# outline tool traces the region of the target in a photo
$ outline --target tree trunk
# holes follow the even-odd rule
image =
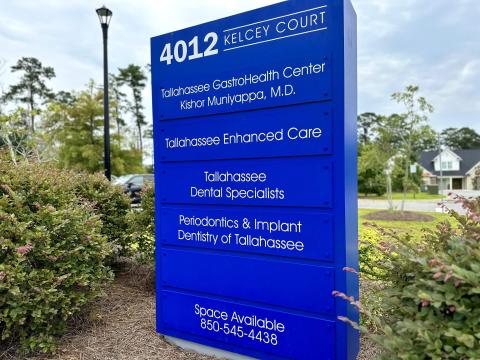
[[[141,129],[141,124],[138,122],[137,121],[137,126],[139,134],[138,135],[140,151],[143,153],[143,143]]]
[[[90,115],[90,130],[91,144],[93,145],[95,144],[94,133],[94,119],[93,115]]]
[[[33,134],[35,131],[35,124],[34,107],[34,103],[32,91],[30,88],[29,93],[29,102],[30,108],[31,126],[31,130]]]
[[[115,119],[117,127],[117,130],[118,142],[121,147],[121,132],[120,117],[119,101],[120,101],[118,97],[116,97],[115,100],[116,104],[115,106],[115,110],[116,114]]]
[[[138,134],[139,140],[140,150],[142,153],[143,155],[143,144],[142,133],[141,129],[142,125],[140,121],[140,114],[139,105],[137,100],[135,100],[135,109],[137,126],[138,130]]]
[[[120,127],[120,123],[118,117],[116,118],[117,128],[117,132],[118,140],[119,144],[121,144],[121,140],[120,135],[121,134]]]
[[[410,139],[407,146],[407,149],[405,159],[405,169],[403,185],[403,197],[401,207],[401,211],[403,212],[405,207],[405,203],[407,195],[408,188],[410,161],[412,151],[412,147]]]
[[[408,183],[409,164],[409,157],[407,157],[405,161],[406,161],[404,178],[403,183],[403,196],[401,206],[401,211],[403,212],[405,208],[405,203],[407,195]]]
[[[5,139],[10,152],[11,159],[14,164],[17,165],[17,161],[15,151],[13,147],[13,145],[11,141],[9,136],[7,135]]]
[[[392,193],[392,183],[391,174],[387,173],[386,175],[387,185],[387,199],[390,212],[394,210],[393,198]]]

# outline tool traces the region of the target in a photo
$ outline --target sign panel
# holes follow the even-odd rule
[[[285,211],[258,209],[246,209],[242,207],[232,208],[228,207],[216,208],[164,206],[161,215],[161,240],[164,244],[185,247],[191,247],[201,249],[214,249],[244,253],[272,255],[276,256],[315,260],[329,262],[333,261],[333,219],[332,215],[319,212],[306,211]]]
[[[169,88],[161,86],[161,96],[165,107],[160,114],[161,119],[166,119],[213,114],[285,105],[328,99],[331,93],[331,68],[327,56],[315,55],[307,62],[303,60],[297,60],[285,61],[273,68],[264,67],[255,72],[254,68],[246,68],[242,70],[232,70],[224,73],[213,71],[211,76],[220,75],[210,83],[192,83],[181,76],[175,83],[174,87]],[[312,93],[310,89],[314,82],[318,88]],[[165,84],[170,81],[166,79]]]
[[[212,298],[186,295],[178,292],[165,291],[163,296],[162,309],[161,313],[165,314],[163,321],[167,329],[174,332],[181,331],[197,337],[198,341],[202,339],[211,339],[234,346],[238,346],[246,351],[253,348],[267,356],[280,356],[284,359],[304,359],[319,360],[318,348],[320,343],[322,347],[321,360],[334,360],[335,322],[314,316],[309,316],[255,306],[238,305],[237,303],[216,300]]]
[[[305,157],[301,158],[264,159],[202,162],[174,163],[163,165],[159,178],[161,183],[160,194],[161,201],[165,203],[212,204],[236,205],[317,207],[330,208],[333,204],[333,167],[331,159]]]
[[[332,42],[336,40],[329,28],[332,21],[331,6],[317,2],[309,2],[304,4],[288,3],[201,25],[155,38],[152,48],[152,58],[158,66],[168,71],[161,71],[155,79],[159,98],[154,100],[162,102],[157,115],[159,120],[232,112],[331,99],[333,81]]]
[[[157,332],[261,359],[355,359],[359,344],[357,331],[337,319],[340,315],[357,321],[359,315],[344,302],[333,298],[335,289],[358,298],[358,279],[342,270],[346,267],[358,268],[357,238],[356,142],[356,17],[349,0],[289,0],[267,7],[152,38],[151,42],[152,86],[154,121],[156,207]]]
[[[196,118],[192,120],[178,121],[166,121],[161,124],[159,137],[160,157],[161,161],[180,161],[251,158],[332,154],[333,150],[332,136],[333,128],[332,111],[328,104],[314,103],[295,107],[295,117],[285,113],[285,109],[279,108],[258,111],[258,113],[242,112],[225,115],[211,116],[200,121]]]
[[[281,262],[268,259],[258,259],[212,253],[165,249],[162,253],[162,262],[161,266],[163,286],[196,291],[219,296],[225,296],[245,300],[255,299],[259,303],[309,311],[313,313],[332,313],[333,309],[334,273],[332,268],[286,261]],[[305,286],[309,284],[317,284],[314,286]]]
[[[248,110],[328,99],[331,93],[331,85],[332,81],[331,68],[328,56],[314,54],[309,61],[293,59],[288,61],[279,59],[280,64],[273,67],[266,67],[258,68],[259,65],[236,70],[229,70],[224,72],[214,69],[211,73],[213,80],[205,83],[194,83],[179,74],[175,79],[166,79],[160,82],[160,94],[163,105],[160,114],[160,119],[168,119]],[[311,92],[312,84],[316,85],[315,91]],[[173,87],[167,87],[170,82],[174,83]]]

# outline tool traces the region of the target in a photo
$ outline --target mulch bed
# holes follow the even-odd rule
[[[364,219],[370,220],[393,221],[404,221],[425,222],[430,222],[435,220],[435,217],[427,214],[406,211],[400,212],[402,211],[391,211],[385,210],[383,211],[379,211],[370,213],[363,216]]]
[[[116,280],[106,291],[105,296],[94,304],[88,311],[73,321],[68,332],[60,339],[58,351],[53,355],[40,355],[27,357],[15,355],[13,349],[0,354],[0,360],[158,360],[162,359],[203,360],[210,360],[214,358],[185,351],[165,341],[163,337],[155,333],[155,297],[151,287],[151,272],[143,267],[134,269],[130,267],[129,271],[118,274]],[[372,360],[379,350],[367,340],[362,342],[362,351],[357,360]]]

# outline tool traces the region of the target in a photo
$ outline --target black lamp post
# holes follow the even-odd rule
[[[108,35],[108,29],[109,25],[112,15],[112,11],[104,6],[96,10],[98,16],[101,24],[103,36],[103,50],[104,72],[104,155],[105,175],[110,182],[111,178],[110,149],[110,132],[109,109],[108,65],[108,53],[107,49]]]

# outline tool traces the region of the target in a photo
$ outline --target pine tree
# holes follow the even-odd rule
[[[121,91],[121,85],[119,81],[118,77],[113,74],[109,74],[109,84],[111,103],[111,115],[116,124],[117,136],[118,143],[122,137],[122,128],[126,126],[126,122],[122,115],[126,107],[126,94]]]
[[[128,86],[131,90],[132,94],[132,100],[130,104],[129,109],[132,113],[135,119],[135,123],[137,128],[139,145],[139,149],[143,152],[143,136],[142,127],[147,124],[145,120],[143,101],[143,97],[142,93],[146,86],[146,82],[147,78],[142,68],[137,65],[131,64],[124,68],[120,68],[119,71],[118,80],[119,84]]]
[[[3,99],[6,101],[14,100],[27,105],[30,117],[30,128],[33,133],[35,130],[35,117],[39,110],[39,102],[44,103],[48,100],[52,99],[54,95],[51,89],[46,86],[46,81],[55,77],[55,70],[51,67],[44,67],[38,59],[31,57],[23,57],[18,60],[17,64],[11,67],[11,72],[21,72],[22,74],[18,83],[10,86],[7,92],[3,95]]]

